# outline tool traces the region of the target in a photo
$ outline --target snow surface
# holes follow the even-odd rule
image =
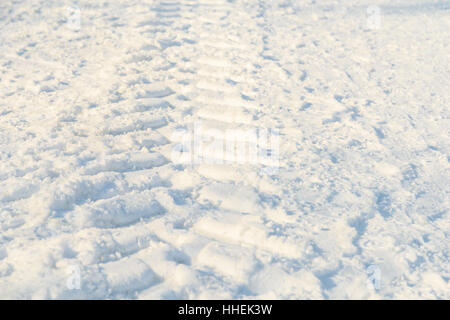
[[[101,1],[1,0],[0,15],[0,298],[39,299],[201,299],[206,298],[245,299],[403,299],[450,299],[449,238],[449,201],[450,5],[449,1],[327,0],[197,0],[107,0]],[[238,152],[236,141],[243,141],[246,147]]]

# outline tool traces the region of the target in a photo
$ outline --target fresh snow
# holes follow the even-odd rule
[[[449,233],[450,153],[449,123],[450,85],[450,2],[434,0],[304,0],[108,0],[102,1],[2,0],[0,10],[0,299],[450,299]]]

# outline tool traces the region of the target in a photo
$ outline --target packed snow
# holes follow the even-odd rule
[[[1,0],[0,15],[0,299],[450,299],[449,233],[450,153],[450,2],[434,0],[161,0],[73,0]]]

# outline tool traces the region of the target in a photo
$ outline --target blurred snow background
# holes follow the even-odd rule
[[[208,298],[313,299],[449,299],[449,173],[450,3],[446,1],[398,1],[162,0],[110,0],[102,1],[2,0],[0,10],[0,298],[41,299],[63,298],[192,299]]]

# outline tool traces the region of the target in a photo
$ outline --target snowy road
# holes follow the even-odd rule
[[[223,0],[192,1],[108,0],[103,1],[5,0],[0,6],[0,298],[81,299],[249,299],[399,299],[403,298],[450,299],[449,233],[450,153],[450,5],[449,1]]]

